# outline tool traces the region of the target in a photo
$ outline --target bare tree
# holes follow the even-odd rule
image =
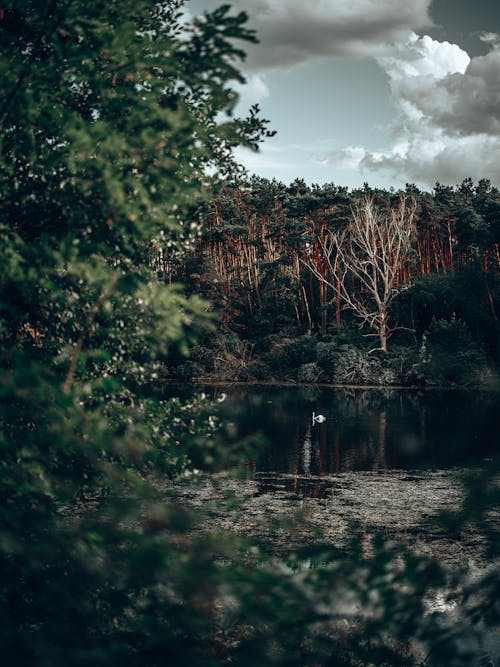
[[[353,311],[361,320],[361,326],[367,324],[375,330],[380,342],[380,349],[387,352],[387,341],[394,329],[389,326],[388,317],[389,308],[395,297],[409,286],[409,272],[408,267],[415,231],[414,221],[416,202],[401,195],[397,204],[389,209],[380,208],[372,197],[366,196],[357,201],[351,210],[351,218],[346,228],[338,232],[330,232],[315,241],[319,246],[321,262],[312,260],[310,246],[303,262],[321,282],[331,287],[347,308]]]

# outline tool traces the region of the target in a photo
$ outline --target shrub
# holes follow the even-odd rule
[[[335,382],[359,384],[372,384],[377,374],[374,370],[375,362],[365,353],[351,346],[345,345],[339,351],[334,377]]]
[[[304,364],[311,363],[316,361],[316,344],[317,340],[315,336],[306,335],[299,338],[285,340],[273,346],[266,357],[266,360],[273,369],[281,373],[286,374],[298,368]]]
[[[246,366],[244,371],[242,375],[242,379],[252,381],[252,380],[259,381],[267,381],[271,379],[272,375],[271,371],[267,363],[259,359],[254,359],[249,362]]]
[[[319,367],[323,370],[327,377],[331,379],[333,377],[338,359],[339,347],[336,342],[319,342],[316,347],[316,357]]]
[[[314,362],[310,362],[312,363],[302,364],[300,367],[297,374],[297,378],[299,382],[306,383],[314,383],[318,381],[322,373],[322,371],[318,364]]]
[[[346,384],[370,384],[377,383],[379,374],[377,369],[378,363],[377,359],[372,358],[365,352],[351,345],[344,345],[338,346],[334,343],[319,343],[317,347],[318,363],[321,369],[325,371],[326,378],[333,383]]]
[[[481,381],[481,375],[489,370],[487,366],[486,357],[483,350],[473,338],[464,322],[455,319],[434,321],[426,334],[424,335],[418,359],[414,369],[415,376],[431,384],[451,383],[458,384],[475,384]]]
[[[221,380],[236,381],[243,379],[248,364],[252,356],[253,348],[252,344],[247,341],[242,340],[235,335],[226,335],[218,338],[215,342],[213,360],[213,370],[217,378]]]

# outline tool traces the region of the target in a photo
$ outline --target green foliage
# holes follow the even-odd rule
[[[435,384],[451,383],[466,384],[476,384],[481,380],[485,381],[488,372],[485,355],[475,342],[465,324],[458,320],[438,320],[433,323],[424,337],[415,371],[424,381]]]
[[[305,364],[312,363],[316,361],[316,346],[317,338],[312,335],[307,335],[298,338],[279,340],[274,343],[270,348],[265,358],[268,363],[274,371],[280,374],[287,373],[296,373],[298,368]]]
[[[319,365],[329,379],[333,378],[336,369],[339,353],[340,346],[335,342],[326,342],[321,341],[317,345],[316,351],[317,361]]]
[[[323,363],[331,369],[331,373],[330,378],[332,382],[346,384],[372,384],[373,380],[376,375],[373,371],[373,360],[363,351],[351,345],[334,346],[333,350],[331,344],[318,345],[318,355],[320,358],[320,364]]]
[[[242,340],[235,334],[218,335],[212,338],[212,346],[200,345],[193,348],[190,359],[171,367],[173,377],[184,379],[231,381],[297,381],[303,383],[321,382],[335,384],[388,386],[393,385],[418,385],[425,384],[442,385],[455,384],[480,386],[494,383],[495,369],[485,353],[464,323],[453,318],[434,321],[424,334],[421,345],[415,345],[406,331],[399,335],[403,342],[390,348],[388,354],[372,353],[360,337],[359,330],[342,326],[335,329],[335,333],[322,337],[308,334],[292,338],[284,337],[274,334],[251,341]]]
[[[318,276],[327,269],[321,257],[320,245],[347,227],[354,206],[366,196],[373,197],[374,204],[382,213],[398,203],[401,193],[366,187],[353,191],[331,184],[309,186],[300,178],[288,186],[277,181],[254,177],[235,185],[226,183],[214,193],[213,201],[205,207],[201,215],[208,226],[186,267],[186,275],[195,276],[194,291],[209,297],[222,314],[225,329],[255,342],[273,333],[291,338],[309,331],[325,336],[345,327],[348,334],[343,343],[365,346],[350,328],[357,320],[346,307],[349,298],[341,299],[335,281],[321,285]],[[437,185],[432,193],[420,191],[410,184],[406,189],[407,198],[416,202],[416,231],[411,254],[399,269],[395,285],[396,292],[404,287],[388,308],[388,320],[407,328],[406,339],[396,328],[391,344],[414,345],[413,330],[418,341],[434,319],[450,318],[454,313],[467,324],[472,334],[493,358],[498,357],[499,344],[498,311],[499,288],[498,229],[497,221],[500,208],[500,192],[486,180],[475,185],[467,178],[461,185],[454,187]],[[367,297],[361,281],[348,279],[346,288],[359,304]],[[310,268],[318,261],[316,276]]]
[[[319,381],[322,375],[322,371],[318,365],[318,364],[314,362],[309,362],[311,363],[302,364],[299,369],[297,374],[297,378],[299,382],[304,383],[315,383]]]
[[[432,274],[418,279],[413,286],[401,295],[395,305],[397,316],[405,326],[414,330],[419,341],[435,320],[456,318],[464,322],[476,342],[478,349],[484,349],[494,359],[498,354],[498,329],[496,307],[499,291],[499,269],[484,270],[476,261],[444,274]]]
[[[269,366],[266,362],[261,359],[252,359],[246,364],[245,371],[243,375],[243,379],[249,381],[268,381],[272,378],[272,374],[271,370]]]
[[[219,426],[202,399],[187,404],[151,398],[151,387],[172,355],[184,355],[200,333],[213,326],[206,303],[196,296],[187,298],[178,285],[162,285],[150,262],[162,245],[181,256],[197,235],[196,207],[207,197],[207,183],[239,170],[230,155],[235,145],[254,146],[266,128],[254,110],[243,120],[230,117],[236,98],[229,83],[242,79],[234,63],[242,55],[232,40],[255,38],[244,26],[245,15],[231,16],[225,7],[191,25],[179,23],[181,3],[174,0],[158,5],[152,1],[97,3],[29,0],[25,3],[5,2],[0,13],[0,118],[0,190],[4,204],[0,216],[2,274],[0,279],[1,401],[0,551],[1,649],[4,661],[22,665],[97,664],[211,664],[209,638],[215,621],[199,607],[219,578],[214,555],[223,552],[223,545],[195,544],[179,558],[179,544],[187,544],[191,519],[184,509],[161,500],[149,478],[178,475],[194,462],[206,468],[217,464],[220,452],[214,432]]]

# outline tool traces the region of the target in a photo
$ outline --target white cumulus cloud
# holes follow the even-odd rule
[[[500,153],[500,50],[496,36],[488,35],[492,50],[484,56],[472,58],[456,45],[434,40],[427,36],[411,35],[406,42],[394,45],[391,53],[377,59],[388,75],[392,92],[400,112],[398,122],[393,129],[396,141],[390,150],[375,152],[366,150],[360,146],[346,148],[329,157],[334,162],[339,157],[352,162],[353,156],[358,158],[358,167],[365,171],[385,171],[398,180],[407,180],[432,185],[436,182],[456,183],[469,175],[476,179],[485,177],[500,183],[500,163],[497,158]]]
[[[456,184],[468,177],[478,180],[483,177],[488,178],[495,183],[500,183],[500,167],[497,157],[500,151],[500,139],[486,135],[476,135],[451,139],[438,131],[418,134],[410,140],[403,151],[393,149],[389,152],[377,153],[365,151],[357,166],[362,170],[376,172],[384,171],[399,181],[415,182],[430,186],[438,182],[449,184]]]
[[[463,73],[466,69],[470,62],[470,56],[457,45],[446,42],[439,42],[426,35],[421,37],[412,32],[406,41],[392,44],[387,55],[378,58],[378,62],[389,75],[392,85],[396,86],[408,78],[429,77],[433,80],[442,78],[449,74],[457,72]]]
[[[422,94],[417,90],[404,90],[407,99],[413,102],[432,122],[448,132],[465,136],[482,133],[495,136],[500,136],[500,50],[495,50],[486,55],[472,59],[465,72],[446,76],[438,82],[432,95]]]

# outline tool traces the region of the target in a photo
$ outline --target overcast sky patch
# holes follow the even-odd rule
[[[477,6],[463,0],[415,0],[405,3],[394,0],[232,0],[233,12],[244,10],[250,15],[249,25],[257,30],[260,44],[247,48],[248,60],[242,65],[248,84],[237,88],[242,97],[237,112],[242,113],[256,101],[279,134],[265,144],[260,155],[240,156],[250,171],[288,181],[301,176],[310,182],[332,182],[357,188],[363,181],[400,187],[407,181],[430,187],[436,182],[455,184],[469,175],[476,180],[485,177],[500,185],[499,151],[500,147],[500,4],[479,0]],[[187,5],[193,16],[221,5],[220,0],[191,0]],[[472,45],[469,53],[463,44]]]
[[[489,54],[472,59],[455,45],[437,42],[428,37],[418,38],[414,36],[406,46],[398,45],[394,55],[380,60],[391,81],[391,88],[400,109],[400,116],[396,129],[396,142],[387,150],[378,152],[365,150],[362,146],[348,147],[330,156],[331,163],[343,156],[352,163],[354,155],[359,158],[358,167],[362,173],[384,171],[394,178],[404,178],[431,186],[437,181],[455,183],[470,175],[480,178],[486,176],[500,183],[500,167],[498,159],[500,147],[500,52],[496,47]]]
[[[424,27],[433,25],[428,10],[430,0],[414,0],[410,3],[402,3],[398,0],[306,0],[234,0],[230,3],[234,11],[246,11],[249,16],[249,25],[257,31],[259,45],[246,47],[248,57],[244,66],[247,71],[260,71],[278,68],[285,68],[321,58],[347,55],[356,56],[371,56],[385,52],[386,44],[406,38],[411,31]],[[218,0],[192,0],[187,6],[192,13],[210,10],[221,4]]]

